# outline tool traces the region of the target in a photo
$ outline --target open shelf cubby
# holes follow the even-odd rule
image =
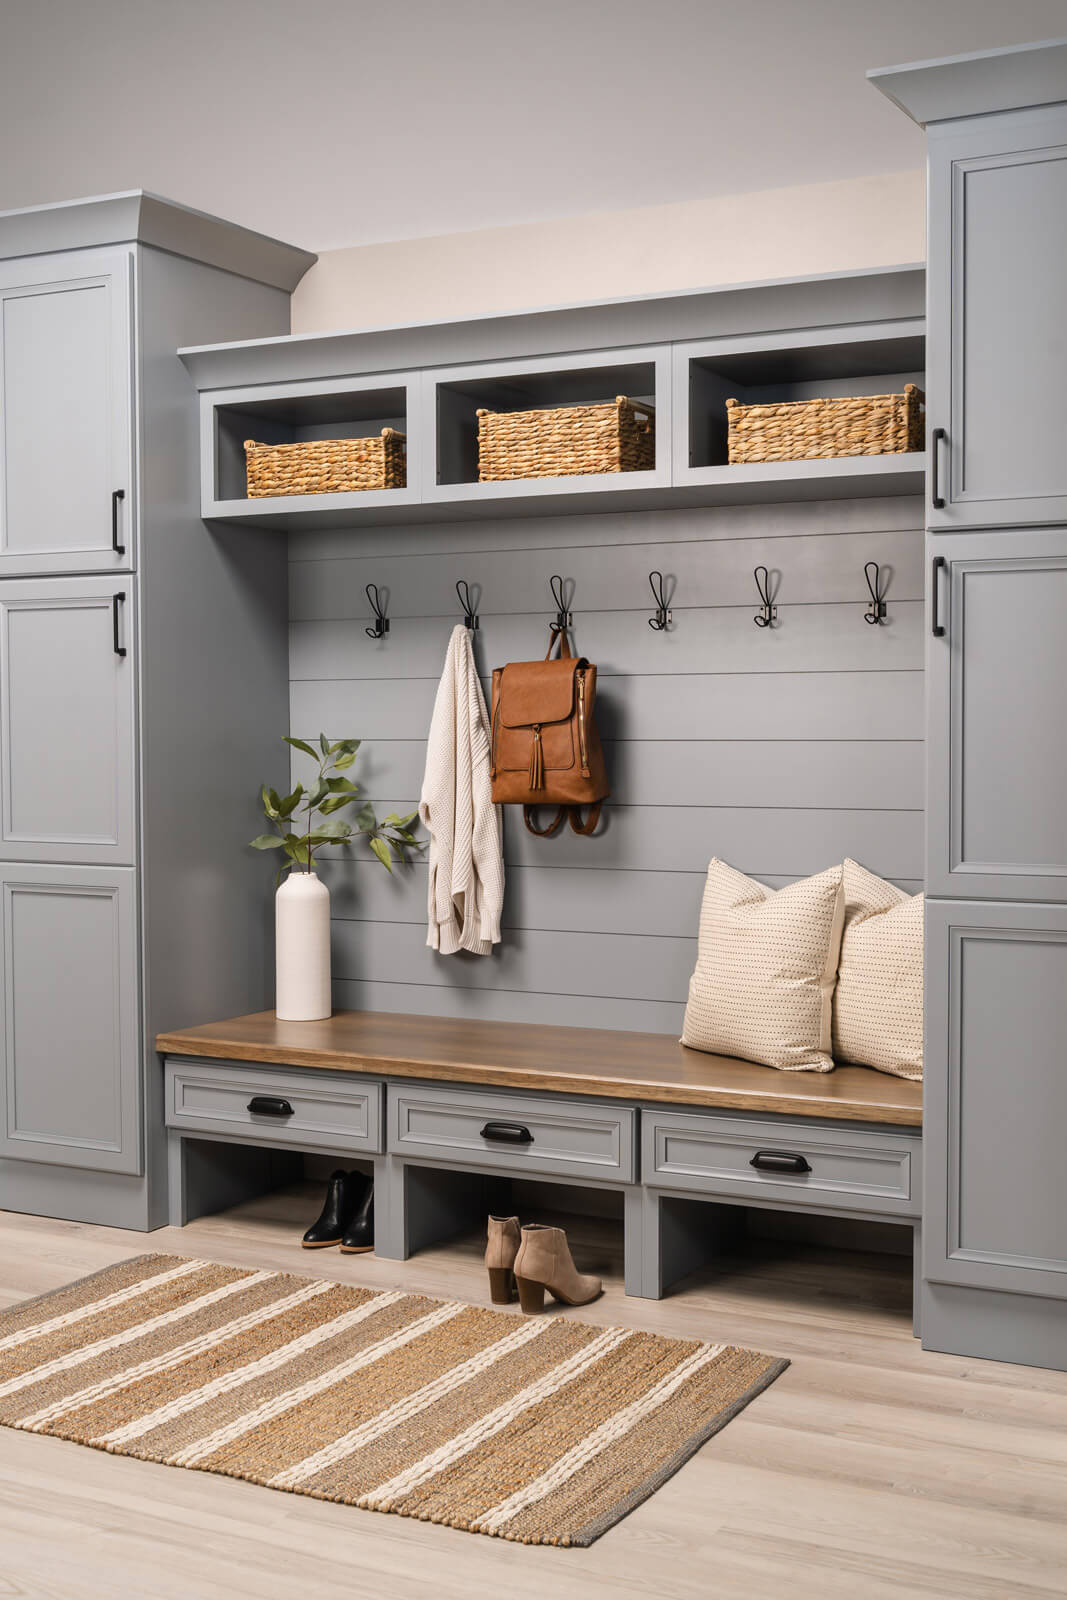
[[[839,339],[811,344],[789,344],[745,349],[718,342],[688,347],[676,352],[687,391],[684,397],[687,432],[684,460],[692,470],[728,466],[727,398],[749,405],[786,403],[815,399],[903,392],[908,382],[924,388],[925,341],[921,332],[871,338]],[[886,457],[818,458],[822,467],[837,461],[864,459],[886,461]]]
[[[582,357],[565,356],[552,361],[522,362],[510,367],[500,363],[480,367],[439,371],[429,376],[434,399],[435,451],[435,488],[442,498],[487,493],[491,495],[537,494],[578,487],[585,483],[616,485],[621,481],[646,487],[666,479],[669,433],[668,352],[645,350],[598,353]],[[510,412],[612,403],[621,395],[656,411],[656,465],[653,470],[616,474],[593,474],[479,483],[478,410]]]
[[[249,440],[264,444],[294,444],[319,440],[377,437],[388,427],[408,437],[411,425],[410,382],[387,379],[370,384],[356,378],[350,384],[294,385],[213,394],[208,419],[211,436],[211,475],[204,488],[214,515],[239,507],[250,516],[290,513],[322,504],[357,507],[364,502],[381,503],[408,497],[414,477],[409,458],[405,488],[309,496],[249,497],[244,443]]]

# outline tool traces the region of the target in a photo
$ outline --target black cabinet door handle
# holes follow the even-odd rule
[[[945,626],[940,620],[940,576],[942,571],[947,565],[946,558],[942,555],[938,555],[933,558],[931,574],[931,621],[932,633],[934,637],[944,637],[946,632]]]
[[[247,1108],[248,1112],[254,1115],[261,1115],[282,1118],[291,1117],[294,1113],[293,1108],[288,1100],[281,1097],[262,1095],[255,1095],[249,1102]]]
[[[526,1144],[533,1142],[533,1135],[525,1125],[499,1121],[488,1121],[481,1130],[480,1137],[505,1143]]]
[[[761,1172],[803,1174],[812,1170],[810,1164],[804,1156],[796,1153],[770,1150],[762,1150],[756,1152],[750,1162],[751,1166]]]
[[[125,498],[125,489],[115,489],[112,494],[111,522],[112,528],[112,545],[114,552],[121,555],[125,554],[126,547],[124,543],[120,542],[119,531],[119,512],[120,504]]]
[[[113,646],[114,652],[118,657],[123,658],[127,655],[126,647],[120,643],[120,606],[125,602],[126,596],[125,591],[114,593],[112,602],[113,618]]]
[[[940,450],[941,443],[947,439],[946,429],[938,427],[933,430],[931,436],[931,504],[933,508],[939,510],[944,509],[946,502],[939,489],[939,472]]]

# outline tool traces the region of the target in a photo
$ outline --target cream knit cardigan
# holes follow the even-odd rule
[[[467,628],[457,624],[451,636],[431,721],[419,814],[429,833],[428,946],[447,955],[463,950],[486,956],[501,938],[500,925],[504,888],[501,812],[491,800],[490,747],[488,716]]]

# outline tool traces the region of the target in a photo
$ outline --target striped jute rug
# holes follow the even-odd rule
[[[0,1423],[166,1464],[225,1474],[272,1487],[529,1543],[586,1546],[659,1487],[697,1448],[779,1375],[788,1363],[738,1348],[581,1324],[556,1314],[527,1318],[470,1305],[157,1254],[130,1260],[0,1315]]]

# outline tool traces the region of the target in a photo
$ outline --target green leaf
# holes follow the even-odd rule
[[[399,838],[404,844],[416,846],[419,842],[414,835],[407,831],[393,826],[390,831],[390,838],[395,840]]]
[[[332,748],[324,733],[320,732],[319,741],[321,753],[324,759],[330,756]]]
[[[272,820],[278,820],[277,799],[276,794],[272,802],[272,796],[275,792],[268,789],[266,785],[261,786],[261,800],[264,812]]]
[[[287,834],[283,842],[284,848],[291,860],[305,865],[308,861],[308,846],[306,837],[293,834]]]
[[[284,741],[294,748],[308,755],[317,762],[319,759],[318,753],[305,741],[291,736],[285,736]]]
[[[359,792],[359,786],[352,783],[349,779],[342,777],[335,777],[326,780],[329,790],[333,793],[344,793],[353,795]]]
[[[388,843],[382,837],[371,837],[369,840],[370,848],[390,873],[392,872],[392,853]]]
[[[376,830],[378,825],[373,805],[366,803],[356,815],[356,825],[359,830],[364,833]]]
[[[337,811],[354,803],[357,797],[354,795],[340,794],[330,796],[323,800],[319,808],[322,814],[326,815]]]
[[[355,750],[347,750],[337,757],[334,763],[335,770],[339,771],[347,769],[353,765],[355,758]]]
[[[276,834],[263,834],[250,841],[250,846],[259,850],[266,850],[282,848],[284,840]]]
[[[310,835],[314,842],[324,842],[350,838],[352,833],[352,827],[348,822],[340,820],[319,824]]]
[[[310,809],[317,808],[329,792],[326,780],[319,777],[307,792],[307,801]]]

